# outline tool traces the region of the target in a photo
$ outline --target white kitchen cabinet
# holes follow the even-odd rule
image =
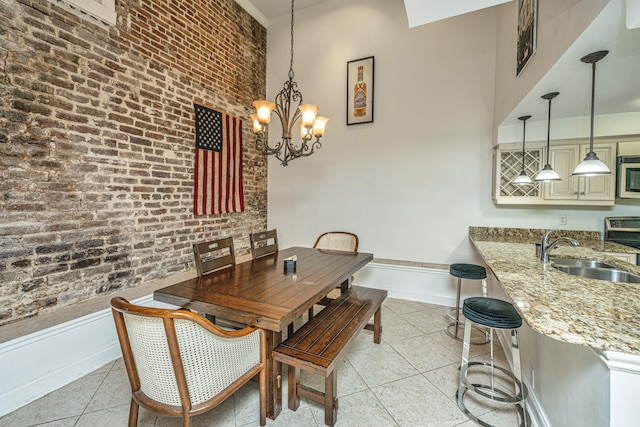
[[[587,177],[575,177],[571,176],[574,169],[584,158],[589,150],[589,144],[553,146],[550,147],[550,162],[555,171],[560,175],[561,181],[545,183],[543,196],[544,200],[591,202],[598,205],[607,204],[613,205],[615,198],[615,175],[616,143],[607,143],[605,144],[594,144],[594,151],[600,160],[608,166],[613,173],[612,175]]]
[[[549,160],[552,167],[561,177],[561,181],[549,182],[536,182],[532,185],[520,186],[512,183],[513,179],[520,174],[522,167],[522,147],[518,148],[518,144],[502,144],[494,149],[493,200],[498,205],[564,205],[609,206],[615,203],[615,178],[616,142],[594,144],[594,150],[597,155],[612,171],[612,175],[588,177],[575,177],[571,176],[575,168],[584,158],[589,150],[589,144],[581,144],[551,145],[549,153]],[[535,142],[528,145],[525,151],[525,170],[532,179],[543,168],[546,157],[546,145]]]

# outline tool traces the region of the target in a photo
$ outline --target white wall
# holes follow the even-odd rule
[[[310,157],[295,160],[286,168],[270,157],[268,199],[269,227],[278,229],[281,246],[311,245],[322,231],[344,229],[360,235],[360,250],[382,258],[441,263],[478,260],[466,237],[469,225],[509,227],[558,228],[560,213],[568,215],[566,228],[602,231],[604,216],[637,214],[638,206],[593,209],[499,208],[492,203],[491,190],[496,45],[498,18],[500,6],[409,29],[402,2],[383,0],[330,0],[296,13],[294,71],[304,101],[320,105],[321,113],[331,118],[322,148]],[[346,62],[375,55],[375,111],[374,123],[346,126]],[[268,33],[268,99],[273,99],[287,77],[289,65],[289,16],[271,24]],[[279,140],[279,124],[273,124],[271,141]]]

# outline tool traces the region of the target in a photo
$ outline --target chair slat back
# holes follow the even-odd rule
[[[324,233],[318,237],[313,248],[350,252],[357,253],[359,242],[358,236],[349,232],[333,231]]]
[[[195,244],[193,246],[196,268],[199,276],[227,267],[235,265],[235,251],[232,237],[219,239]]]
[[[273,229],[268,231],[250,234],[251,249],[252,255],[254,259],[275,253],[279,251],[278,245],[277,230]]]

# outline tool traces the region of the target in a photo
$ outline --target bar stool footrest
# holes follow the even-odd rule
[[[460,380],[465,387],[470,390],[487,399],[504,403],[515,404],[520,403],[525,400],[528,395],[528,388],[519,380],[515,376],[511,371],[499,366],[493,365],[493,369],[501,372],[510,377],[519,390],[517,394],[510,394],[501,390],[487,385],[470,383],[467,377],[468,370],[473,366],[479,366],[485,368],[491,369],[491,364],[486,362],[469,362],[468,364],[461,367],[460,370]],[[482,390],[489,390],[494,391],[501,396],[496,396],[485,392]]]
[[[464,398],[466,393],[469,389],[465,388],[462,392],[462,396],[459,396],[459,391],[456,391],[456,400],[457,400],[459,409],[469,418],[476,423],[484,427],[500,427],[495,425],[488,423],[482,420],[472,413],[467,409],[464,403]],[[518,414],[518,427],[524,427],[531,426],[531,419],[529,413],[524,406],[522,402],[514,405],[515,408]]]

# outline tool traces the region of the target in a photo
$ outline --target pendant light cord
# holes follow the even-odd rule
[[[522,154],[522,172],[526,171],[525,170],[525,145],[526,125],[526,120],[523,120],[523,135]]]
[[[551,108],[551,99],[553,98],[549,98],[548,103],[548,119],[547,140],[546,161],[545,165],[549,165],[550,153],[550,148],[549,150],[550,144],[550,128]]]
[[[593,152],[593,145],[594,123],[594,110],[595,88],[595,80],[596,66],[596,62],[592,62],[592,85],[591,108],[591,112],[590,135],[590,152]]]

